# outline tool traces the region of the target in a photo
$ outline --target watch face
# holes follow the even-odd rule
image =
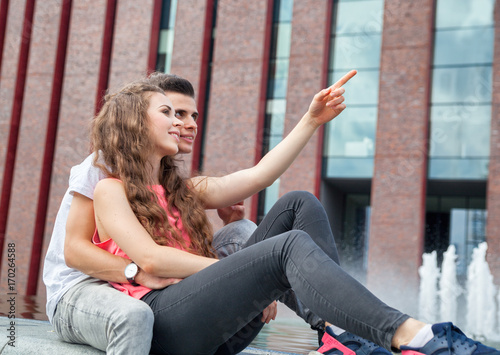
[[[138,267],[135,263],[131,263],[127,265],[125,269],[125,274],[126,278],[134,278],[136,275],[138,271]]]

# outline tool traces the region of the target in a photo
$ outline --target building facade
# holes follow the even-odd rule
[[[411,311],[418,294],[418,269],[424,252],[437,250],[440,257],[450,244],[457,246],[459,271],[463,276],[472,247],[485,240],[488,244],[488,264],[500,285],[500,33],[496,26],[500,15],[494,0],[250,0],[49,0],[0,0],[0,188],[0,255],[1,291],[8,286],[8,246],[15,246],[16,288],[20,294],[42,295],[41,268],[59,204],[66,188],[70,168],[88,155],[87,125],[99,108],[103,93],[155,70],[171,72],[189,79],[195,87],[200,115],[198,136],[192,156],[184,158],[187,171],[220,175],[253,165],[291,130],[306,111],[314,93],[334,82],[349,69],[358,69],[358,75],[346,85],[346,110],[334,121],[319,130],[289,170],[273,186],[245,201],[248,217],[258,222],[278,197],[291,190],[307,190],[317,195],[327,210],[340,251],[342,265],[383,299]],[[215,226],[219,223],[211,212]]]

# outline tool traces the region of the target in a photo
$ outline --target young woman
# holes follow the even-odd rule
[[[224,207],[238,202],[272,184],[293,161],[318,127],[336,117],[345,108],[342,85],[356,74],[353,70],[332,86],[315,95],[307,112],[289,135],[254,167],[219,178],[201,177],[183,180],[179,175],[171,157],[177,153],[181,122],[175,118],[172,104],[159,88],[142,83],[131,84],[107,99],[93,126],[92,143],[103,164],[95,163],[110,177],[99,182],[94,193],[94,206],[97,228],[93,241],[100,247],[115,254],[128,257],[132,260],[127,272],[130,283],[113,285],[124,292],[147,303],[155,315],[152,352],[170,354],[232,354],[243,350],[262,328],[262,312],[269,312],[269,306],[284,293],[292,288],[301,301],[316,314],[326,320],[385,347],[430,354],[444,347],[457,354],[500,353],[470,340],[450,324],[426,325],[384,304],[342,270],[335,261],[330,249],[324,246],[324,240],[333,240],[322,206],[307,193],[291,193],[282,198],[261,223],[244,249],[220,261],[215,258],[211,248],[211,233],[204,209]],[[140,269],[161,277],[177,278],[181,281],[162,290],[152,290],[134,284],[134,277]],[[455,346],[456,341],[462,344],[460,348]]]

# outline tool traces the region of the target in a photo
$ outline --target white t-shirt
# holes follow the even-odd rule
[[[51,239],[45,259],[43,274],[43,280],[46,286],[47,296],[46,312],[48,317],[51,322],[58,302],[63,295],[73,286],[79,282],[91,277],[83,273],[66,265],[64,257],[64,247],[66,232],[66,224],[72,199],[75,192],[87,197],[93,200],[93,195],[95,187],[100,180],[105,178],[104,173],[98,168],[92,165],[94,155],[92,154],[85,159],[80,165],[74,166],[71,170],[69,181],[69,186],[62,200],[56,219]]]

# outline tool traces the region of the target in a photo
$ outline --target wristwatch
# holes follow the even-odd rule
[[[136,277],[139,271],[139,267],[133,262],[132,262],[126,266],[124,272],[126,278],[129,283],[134,286],[138,286],[140,285],[135,282],[135,277]]]

